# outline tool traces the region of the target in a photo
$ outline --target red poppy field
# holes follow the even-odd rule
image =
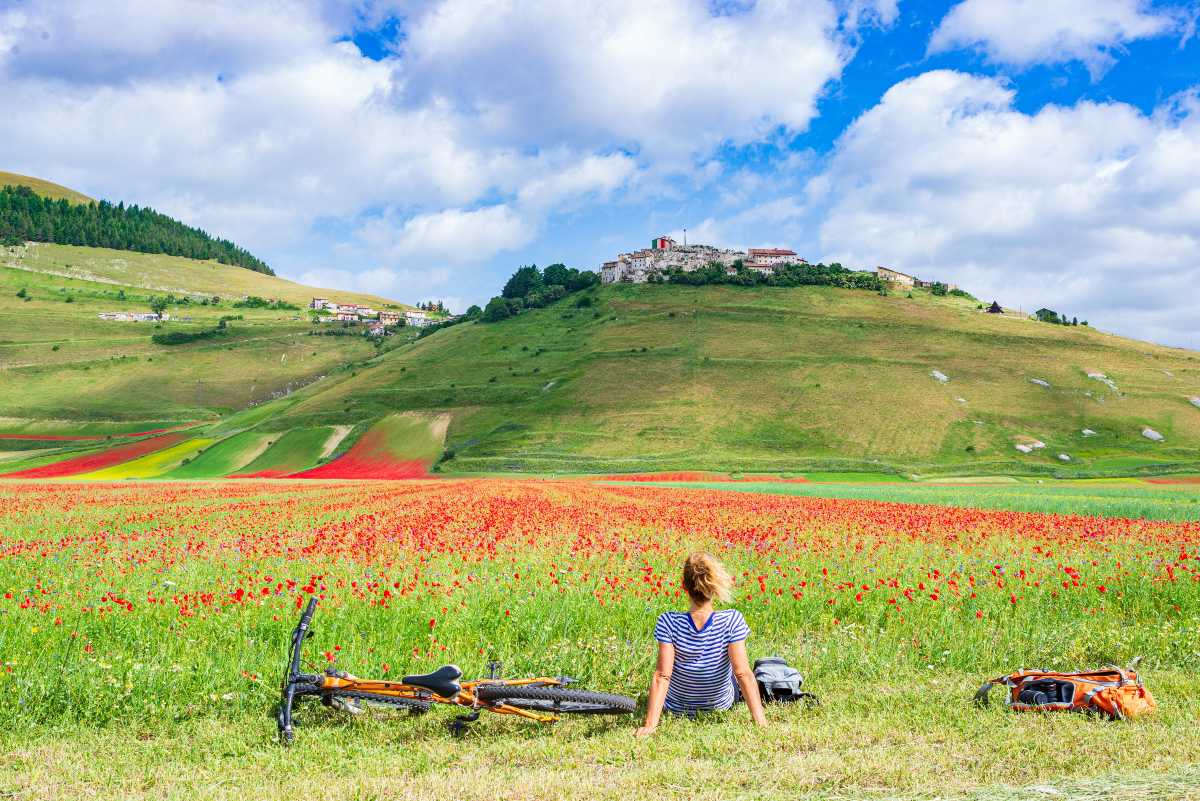
[[[940,506],[591,484],[583,481],[496,480],[413,482],[270,482],[0,485],[0,637],[6,693],[0,694],[3,720],[94,722],[263,710],[272,702],[286,631],[308,595],[323,598],[314,653],[356,672],[389,675],[455,661],[471,674],[495,657],[513,669],[567,672],[598,688],[638,693],[652,664],[652,625],[658,612],[681,605],[676,566],[690,549],[706,548],[724,559],[737,576],[735,601],[752,626],[751,655],[781,652],[816,682],[850,671],[861,679],[886,683],[893,674],[934,670],[985,676],[1032,664],[1065,667],[1145,657],[1148,672],[1199,668],[1200,524],[977,510]]]

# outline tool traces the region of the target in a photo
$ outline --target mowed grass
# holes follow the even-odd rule
[[[1195,466],[1200,452],[1200,412],[1187,399],[1200,393],[1200,361],[1195,353],[1128,340],[1091,328],[1053,326],[1010,315],[986,315],[964,298],[936,298],[919,290],[913,298],[823,287],[786,288],[611,286],[592,293],[593,307],[575,308],[575,298],[500,323],[457,326],[385,354],[355,372],[315,386],[284,414],[301,423],[370,419],[399,408],[452,413],[447,445],[456,455],[441,465],[443,472],[644,472],[666,470],[714,470],[726,472],[900,472],[906,474],[1032,474],[1076,476]],[[1047,445],[1027,456],[1014,448],[1029,437]],[[1116,381],[1118,392],[1087,374],[1097,370]],[[1141,436],[1148,425],[1166,437],[1158,444]],[[951,376],[947,385],[933,379],[933,369]]]
[[[1133,481],[1126,483],[1074,482],[982,484],[943,486],[915,483],[826,483],[738,482],[647,482],[648,486],[669,486],[711,489],[735,492],[762,493],[794,496],[856,499],[1060,514],[1180,521],[1200,521],[1200,484],[1154,485]]]
[[[792,798],[1187,798],[1200,774],[1198,549],[1196,525],[964,511],[946,508],[563,481],[456,481],[452,482],[0,483],[0,524],[7,556],[0,563],[1,616],[0,786],[19,797],[226,798]],[[659,612],[678,607],[678,562],[696,546],[718,552],[738,578],[734,602],[751,624],[750,655],[782,654],[800,669],[823,702],[819,709],[771,708],[767,730],[751,729],[744,708],[691,720],[668,720],[649,742],[630,737],[638,719],[565,721],[549,729],[487,715],[460,741],[443,727],[455,710],[438,708],[423,717],[377,713],[356,719],[313,703],[301,707],[295,748],[278,749],[270,716],[295,609],[311,592],[324,597],[305,651],[317,668],[335,656],[337,667],[363,675],[396,676],[453,661],[477,676],[491,658],[504,660],[506,675],[570,673],[588,687],[643,696],[654,654],[652,623]],[[1109,723],[1081,716],[1023,715],[972,707],[968,698],[983,680],[1028,664],[1071,669],[1138,656],[1161,709],[1137,722]]]

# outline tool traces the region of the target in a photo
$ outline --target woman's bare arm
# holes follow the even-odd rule
[[[757,681],[749,664],[745,646],[745,640],[732,643],[727,647],[734,674],[755,725],[760,726],[766,725],[766,719],[759,692]]]
[[[644,737],[654,733],[660,720],[674,664],[675,650],[672,644],[659,642],[656,668],[651,681],[646,718],[643,726],[636,730],[635,736]]]

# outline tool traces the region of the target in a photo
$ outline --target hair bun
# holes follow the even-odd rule
[[[694,601],[702,602],[718,599],[725,601],[729,600],[732,581],[730,574],[716,558],[707,552],[694,552],[685,561],[683,572],[683,588]]]

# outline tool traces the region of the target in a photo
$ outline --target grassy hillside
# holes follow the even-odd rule
[[[27,187],[39,195],[55,200],[66,199],[74,203],[90,203],[94,199],[74,190],[49,181],[0,170],[0,186],[22,186]]]
[[[788,288],[656,285],[604,287],[495,324],[466,323],[417,340],[411,330],[377,345],[360,336],[318,336],[306,310],[234,309],[233,300],[251,294],[303,304],[315,293],[383,307],[382,299],[311,289],[237,267],[116,251],[45,245],[11,249],[0,267],[0,376],[17,390],[0,394],[0,431],[55,433],[146,431],[187,422],[204,424],[188,433],[198,444],[113,472],[141,477],[210,477],[234,474],[290,475],[318,467],[315,476],[369,472],[378,455],[397,474],[437,456],[439,472],[638,472],[692,470],[803,473],[825,470],[926,476],[1006,473],[1081,476],[1200,470],[1200,410],[1188,399],[1200,396],[1200,355],[1120,338],[1091,328],[1053,326],[1014,315],[983,315],[969,299],[812,287]],[[35,467],[97,449],[94,441],[55,445],[25,439],[5,442],[5,471]],[[178,319],[158,325],[98,320],[99,311],[146,311],[150,296],[166,292],[221,299],[217,305],[192,303],[169,310]],[[363,442],[364,433],[401,412],[417,412],[421,437],[398,433]],[[209,331],[230,315],[224,334],[177,347],[154,344],[152,333]],[[1142,436],[1147,427],[1163,435],[1158,443]],[[1024,454],[1015,447],[1039,442],[1045,446]]]
[[[1053,326],[1014,315],[986,315],[965,299],[917,293],[913,298],[823,287],[779,288],[612,286],[594,292],[594,307],[576,308],[572,298],[500,323],[456,326],[373,360],[354,375],[342,374],[294,397],[273,419],[277,426],[370,420],[397,409],[451,413],[443,471],[536,470],[540,471],[896,469],[906,473],[969,472],[1122,473],[1162,464],[1195,465],[1200,457],[1200,411],[1187,398],[1200,395],[1200,356],[1191,352],[1123,339],[1091,328]],[[1024,455],[1014,446],[1035,441],[1046,446]],[[1165,437],[1154,443],[1141,434],[1147,425]],[[1103,372],[1117,389],[1087,373]],[[936,369],[950,378],[943,384],[930,375]]]
[[[350,364],[375,356],[377,347],[361,336],[317,337],[306,310],[237,309],[232,304],[248,295],[282,299],[304,307],[315,293],[341,301],[402,306],[376,297],[311,288],[237,267],[165,256],[55,245],[0,249],[0,378],[17,390],[0,393],[0,417],[64,421],[209,420],[286,393]],[[193,302],[168,309],[175,320],[161,325],[100,320],[98,312],[149,311],[149,297],[168,293],[191,296]],[[154,345],[151,334],[175,331],[194,332],[215,328],[221,317],[242,317],[228,322],[225,336],[180,346]],[[220,305],[199,305],[196,299],[221,297]]]
[[[313,287],[236,266],[171,256],[76,246],[33,243],[25,247],[0,249],[0,265],[10,269],[43,274],[61,280],[101,285],[98,289],[119,288],[180,295],[218,297],[228,300],[236,300],[252,295],[272,299],[279,299],[306,307],[315,295],[344,303],[358,303],[378,308],[412,308],[404,304],[374,295]]]

